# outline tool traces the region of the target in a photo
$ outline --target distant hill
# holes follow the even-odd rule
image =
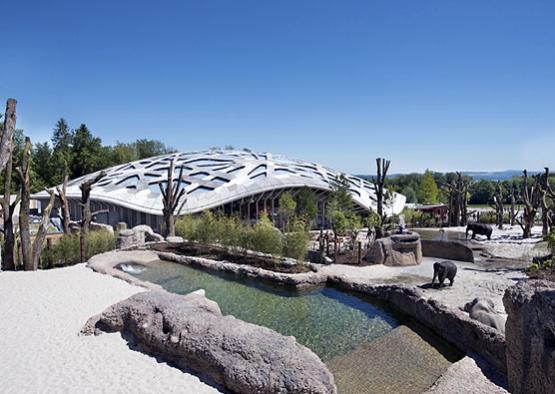
[[[510,179],[516,177],[522,176],[522,170],[505,170],[503,171],[463,171],[463,175],[464,174],[478,180],[482,179],[495,181],[499,180],[501,181]],[[356,175],[359,177],[370,180],[374,176],[370,175]],[[394,177],[406,174],[393,174],[389,177]],[[530,174],[534,174],[541,171],[529,171]]]

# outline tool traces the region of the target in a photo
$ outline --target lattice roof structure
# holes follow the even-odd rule
[[[266,153],[257,153],[246,150],[214,150],[169,154],[141,160],[105,169],[107,176],[95,185],[91,193],[91,199],[118,205],[141,212],[160,216],[162,212],[162,198],[159,184],[165,185],[167,181],[167,172],[171,160],[175,160],[174,182],[181,182],[187,193],[187,199],[181,214],[196,213],[255,195],[273,190],[307,187],[320,191],[331,191],[334,179],[342,173],[318,164]],[[372,183],[355,176],[344,174],[348,180],[353,201],[356,205],[365,210],[375,209],[376,205],[374,187]],[[94,177],[98,173],[94,173],[69,181],[66,196],[75,199],[80,197],[79,185],[86,179]],[[386,208],[388,214],[399,214],[405,205],[405,196],[394,192],[392,201]],[[46,197],[46,191],[33,196],[37,198]],[[177,180],[182,165],[184,169],[181,180]]]

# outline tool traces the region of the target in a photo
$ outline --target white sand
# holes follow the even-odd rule
[[[79,331],[88,318],[99,313],[112,304],[144,290],[109,276],[95,273],[81,264],[76,266],[46,271],[28,272],[0,272],[0,385],[2,393],[80,393],[101,392],[150,393],[154,392],[177,393],[213,393],[218,391],[202,382],[196,377],[157,361],[152,357],[130,349],[119,333],[105,334],[96,337],[79,336]]]

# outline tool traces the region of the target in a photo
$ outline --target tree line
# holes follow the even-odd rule
[[[427,170],[422,174],[415,173],[390,176],[387,180],[389,188],[406,196],[408,203],[433,204],[443,203],[446,204],[449,202],[449,186],[457,180],[457,172],[451,172],[443,173]],[[463,174],[462,177],[464,181],[468,183],[468,203],[472,205],[489,205],[494,204],[497,188],[500,186],[504,204],[510,204],[512,193],[514,190],[518,205],[524,202],[522,192],[524,184],[524,177],[517,177],[500,181],[485,179],[476,180]],[[551,181],[555,183],[555,177],[551,177]]]
[[[118,142],[114,145],[104,145],[99,137],[94,135],[86,124],[82,123],[76,128],[71,128],[64,118],[60,118],[55,125],[50,141],[35,143],[31,153],[30,174],[33,193],[48,187],[61,184],[66,176],[72,179],[113,166],[154,156],[175,152],[173,148],[167,146],[158,140],[146,139],[138,139],[131,143]],[[13,134],[13,142],[14,158],[16,167],[20,164],[25,138],[24,130],[16,129]]]

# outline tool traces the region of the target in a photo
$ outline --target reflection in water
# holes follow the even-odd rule
[[[400,324],[391,313],[356,296],[330,288],[325,288],[307,292],[297,292],[271,286],[249,279],[210,273],[174,263],[161,261],[136,274],[141,279],[160,284],[167,290],[175,293],[184,294],[203,288],[207,297],[217,302],[224,315],[231,315],[246,321],[271,328],[285,335],[294,336],[299,342],[313,350],[325,361],[335,356],[347,353],[359,344],[371,341],[389,332]]]

